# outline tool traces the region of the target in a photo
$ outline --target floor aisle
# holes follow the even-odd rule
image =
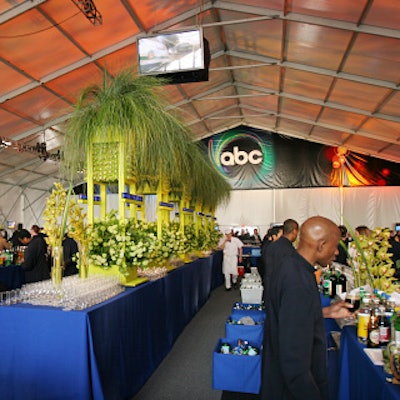
[[[224,337],[225,327],[225,322],[230,313],[233,303],[240,300],[240,290],[225,291],[224,287],[220,286],[212,292],[210,298],[207,302],[186,327],[175,343],[173,348],[141,390],[130,400],[212,400],[255,399],[259,396],[217,391],[212,389],[212,352],[219,338]]]

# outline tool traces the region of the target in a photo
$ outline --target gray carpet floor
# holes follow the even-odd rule
[[[226,319],[230,314],[234,302],[240,301],[240,290],[225,291],[224,287],[220,286],[212,292],[208,301],[189,323],[178,338],[170,352],[143,387],[131,400],[218,400],[227,398],[234,393],[212,390],[212,353],[219,339],[224,337]]]

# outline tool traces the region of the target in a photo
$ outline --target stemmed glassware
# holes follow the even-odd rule
[[[0,292],[0,305],[12,305],[20,302],[27,303],[34,305],[61,307],[65,310],[82,310],[104,301],[124,291],[124,287],[120,283],[118,277],[113,277],[94,275],[84,279],[79,278],[77,275],[63,278],[61,286],[56,286],[49,280],[23,285],[21,289],[4,292]]]

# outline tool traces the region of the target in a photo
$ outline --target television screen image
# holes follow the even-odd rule
[[[166,33],[138,38],[137,45],[139,72],[140,75],[155,75],[160,76],[179,73],[189,71],[203,70],[205,68],[204,45],[202,29]]]
[[[16,225],[15,221],[7,221],[7,228],[10,229],[15,229]]]

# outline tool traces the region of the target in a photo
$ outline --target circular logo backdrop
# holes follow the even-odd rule
[[[232,130],[220,135],[217,135],[208,141],[208,149],[209,157],[222,175],[231,181],[234,187],[252,187],[262,181],[271,173],[273,166],[273,156],[271,140],[267,136],[263,138],[254,133]]]

